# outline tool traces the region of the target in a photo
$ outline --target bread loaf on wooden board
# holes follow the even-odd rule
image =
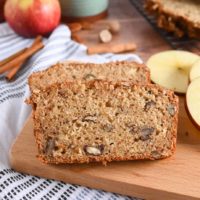
[[[73,82],[57,83],[45,88],[41,90],[33,90],[30,100],[33,107],[34,131],[38,148],[38,157],[43,161],[47,163],[86,163],[95,161],[104,163],[112,161],[146,159],[158,159],[165,158],[172,155],[175,150],[178,114],[178,99],[172,91],[164,89],[156,85],[135,85],[130,82],[123,82],[113,83],[105,81],[90,81],[88,82],[74,81]]]

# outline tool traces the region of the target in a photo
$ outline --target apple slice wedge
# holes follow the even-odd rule
[[[191,69],[190,74],[190,81],[192,82],[195,78],[200,77],[200,59],[198,59],[194,64]]]
[[[186,95],[186,105],[189,113],[191,117],[195,123],[196,124],[200,127],[200,77],[198,77],[193,80],[188,87]]]
[[[151,74],[151,79],[153,82],[158,84],[166,88],[174,90],[175,92],[182,93],[186,93],[187,88],[189,83],[189,76],[190,70],[192,66],[200,57],[196,54],[185,51],[177,50],[168,50],[170,51],[166,51],[159,53],[158,53],[150,57],[147,62],[147,66],[150,68]]]

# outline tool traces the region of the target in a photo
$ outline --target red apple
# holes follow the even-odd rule
[[[7,21],[13,30],[17,33],[22,36],[29,37],[34,37],[37,35],[46,35],[51,32],[56,28],[60,21],[61,13],[60,5],[58,0],[7,0],[5,6],[5,17]]]
[[[4,5],[6,0],[0,0],[0,22],[3,22],[4,20]]]

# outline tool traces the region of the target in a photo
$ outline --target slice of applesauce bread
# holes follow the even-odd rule
[[[95,80],[86,82],[77,81],[54,84],[39,91],[37,90],[33,91],[31,96],[29,102],[33,107],[34,131],[39,152],[38,156],[43,162],[50,163],[75,163],[102,162],[104,163],[112,161],[128,160],[149,159],[159,159],[171,156],[175,150],[177,129],[178,111],[178,97],[171,91],[152,84],[142,85],[135,85],[130,82],[123,82],[113,83],[106,81]]]
[[[192,38],[200,39],[200,1],[198,0],[146,0],[145,3],[146,10],[150,12],[152,14],[157,18],[157,24],[159,27],[171,32],[175,33],[176,36],[181,37],[187,35]]]
[[[79,80],[81,79],[86,81],[94,79],[100,79],[112,81],[131,81],[135,83],[150,83],[150,71],[145,65],[141,64],[131,61],[119,61],[117,62],[113,62],[101,64],[84,63],[72,62],[67,62],[59,63],[43,71],[34,73],[29,77],[29,84],[31,91],[43,88],[55,83],[61,83],[64,81],[68,81]]]

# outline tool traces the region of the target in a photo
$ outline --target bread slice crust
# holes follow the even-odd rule
[[[31,92],[34,90],[39,90],[48,86],[55,83],[61,83],[65,81],[84,80],[86,81],[91,80],[106,80],[114,82],[115,81],[131,81],[135,83],[141,83],[145,84],[150,82],[150,72],[148,68],[144,64],[140,64],[133,61],[122,61],[112,62],[100,64],[89,63],[85,63],[73,61],[67,61],[65,62],[58,63],[47,69],[39,72],[32,73],[28,80]]]

